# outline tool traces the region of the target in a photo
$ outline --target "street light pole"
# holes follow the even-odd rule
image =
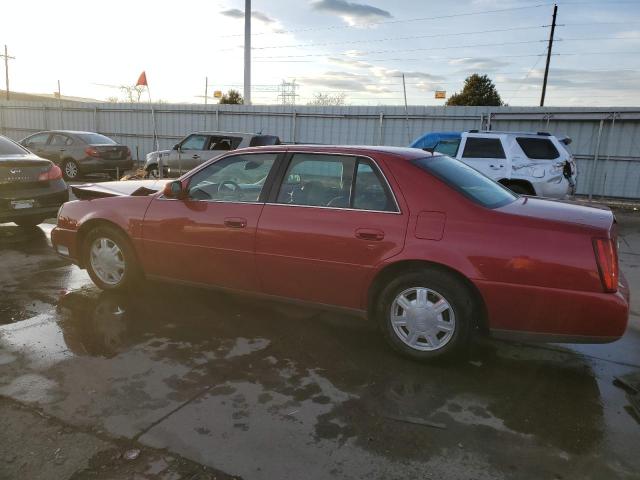
[[[244,53],[244,104],[249,105],[251,104],[251,0],[245,0],[245,30]]]

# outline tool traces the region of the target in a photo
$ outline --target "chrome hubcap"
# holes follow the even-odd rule
[[[159,178],[159,171],[157,168],[153,168],[149,170],[149,178]]]
[[[78,172],[78,169],[74,162],[69,162],[65,164],[65,173],[66,173],[68,177],[72,178],[76,176]]]
[[[90,261],[93,270],[100,280],[106,284],[111,285],[117,285],[123,278],[125,271],[125,261],[123,253],[117,244],[112,240],[108,238],[97,238],[92,244],[90,250]]]
[[[391,306],[390,319],[395,333],[404,343],[414,349],[422,351],[432,351],[440,349],[450,341],[455,330],[455,315],[453,309],[447,300],[440,294],[430,289],[422,287],[414,287],[403,291],[395,298]]]

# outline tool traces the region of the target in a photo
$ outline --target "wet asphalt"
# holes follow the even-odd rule
[[[614,377],[640,371],[640,248],[640,214],[620,212],[621,263],[631,285],[633,317],[623,339],[608,345],[525,345],[480,339],[462,360],[421,365],[392,354],[372,325],[356,317],[167,284],[150,283],[128,296],[99,292],[85,273],[53,254],[48,236],[53,224],[26,231],[11,224],[0,225],[0,395],[35,409],[67,425],[165,451],[244,479],[405,479],[569,479],[640,478],[640,421],[623,390],[613,384]]]

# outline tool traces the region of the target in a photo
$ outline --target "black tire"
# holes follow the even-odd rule
[[[376,311],[377,322],[387,343],[396,351],[405,356],[415,360],[426,361],[442,358],[451,358],[466,350],[474,327],[473,316],[475,305],[474,297],[467,285],[452,274],[436,269],[423,269],[409,272],[402,274],[389,283],[382,291],[377,300]],[[392,308],[402,308],[393,305],[394,301],[400,294],[415,288],[426,288],[434,294],[432,301],[436,299],[438,295],[449,303],[450,309],[442,313],[442,319],[447,321],[453,331],[447,340],[448,333],[440,332],[436,334],[437,341],[443,341],[442,345],[434,349],[426,350],[420,348],[431,348],[426,336],[418,338],[419,345],[414,348],[405,342],[397,332],[392,323]],[[412,334],[408,326],[399,328],[407,332],[407,338]],[[451,327],[451,318],[455,321]],[[442,334],[441,338],[437,337]]]
[[[85,238],[83,245],[84,259],[84,264],[91,279],[100,289],[107,291],[119,291],[119,292],[131,290],[138,286],[143,277],[132,246],[127,236],[116,228],[107,226],[100,226],[90,231]],[[105,275],[97,272],[92,261],[91,250],[93,243],[103,238],[116,245],[120,251],[119,257],[122,259],[124,265],[123,272],[120,279],[115,283],[107,282],[100,277]]]
[[[13,220],[17,225],[24,228],[32,228],[44,222],[47,217],[35,216],[25,217],[19,219]]]
[[[535,194],[531,192],[531,189],[523,185],[519,184],[507,184],[506,186],[512,191],[520,195],[535,195]]]
[[[65,180],[70,181],[77,180],[80,176],[80,172],[78,164],[76,161],[69,159],[63,162],[61,167],[63,175]]]
[[[159,171],[158,166],[157,164],[153,164],[146,168],[147,178],[152,179],[159,178]]]

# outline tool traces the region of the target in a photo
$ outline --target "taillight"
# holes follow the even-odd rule
[[[53,165],[48,171],[41,173],[38,177],[38,181],[46,181],[57,180],[62,178],[62,173],[61,169],[57,165]]]
[[[92,157],[100,157],[100,153],[96,148],[92,147],[87,147],[85,150],[85,154]]]
[[[612,293],[617,291],[618,285],[619,270],[617,248],[613,239],[595,238],[593,242],[595,254],[600,276],[604,291]]]

